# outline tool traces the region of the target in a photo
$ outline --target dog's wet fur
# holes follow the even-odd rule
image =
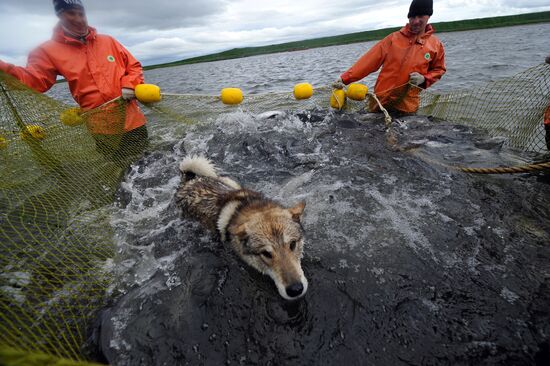
[[[307,292],[308,283],[301,267],[301,258],[303,253],[304,235],[301,219],[305,206],[305,202],[301,202],[290,208],[286,208],[270,199],[265,198],[261,193],[243,188],[231,178],[217,175],[217,169],[209,159],[201,156],[189,156],[180,163],[181,183],[176,194],[176,201],[184,216],[196,219],[213,232],[217,232],[224,243],[229,243],[240,257],[249,265],[262,273],[270,276],[275,283],[280,295],[287,300],[299,299]]]

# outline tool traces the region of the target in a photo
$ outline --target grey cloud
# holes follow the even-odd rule
[[[96,0],[92,3],[86,5],[89,16],[95,24],[99,24],[115,28],[138,30],[163,30],[179,28],[185,28],[205,24],[209,22],[210,17],[223,13],[227,2],[219,0],[181,1],[158,0],[148,1],[120,1]]]
[[[406,23],[406,14],[411,0],[328,0],[272,1],[256,0],[244,3],[239,0],[99,0],[83,0],[88,13],[90,24],[97,28],[99,32],[112,35],[126,46],[143,61],[149,63],[153,60],[165,61],[179,59],[236,47],[256,46],[402,25]],[[48,38],[56,21],[51,0],[0,0],[0,54],[17,60],[33,46]],[[485,1],[475,4],[470,0],[438,0],[436,4],[438,11],[436,21],[455,20],[475,17],[501,15],[550,9],[549,0],[511,0]]]
[[[524,0],[520,1],[514,0],[502,0],[501,2],[502,6],[504,6],[516,9],[527,9],[547,7],[550,4],[548,0]]]
[[[297,14],[290,16],[282,10],[275,9],[267,11],[259,12],[255,9],[249,9],[241,14],[241,22],[237,24],[232,24],[231,30],[242,31],[274,27],[278,28],[291,27],[302,25],[309,25],[313,27],[324,22],[331,21],[354,14],[365,13],[365,23],[384,21],[379,19],[370,19],[368,14],[378,10],[389,9],[399,6],[403,6],[403,0],[387,0],[383,1],[369,0],[345,0],[343,1],[326,1],[318,2],[317,6],[311,9],[311,12]],[[345,31],[355,27],[353,24],[341,24],[341,28]],[[406,22],[406,11],[402,13],[403,22]]]
[[[142,30],[162,30],[188,27],[208,23],[208,18],[224,12],[228,0],[198,0],[194,1],[160,0],[137,1],[127,0],[83,0],[84,5],[91,25],[98,25],[121,29]],[[54,16],[52,1],[44,0],[3,0],[0,4],[0,13],[44,14],[49,12]]]

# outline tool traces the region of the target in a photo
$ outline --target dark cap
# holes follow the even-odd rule
[[[53,3],[55,11],[57,15],[61,14],[63,11],[71,9],[78,8],[84,11],[84,7],[81,1],[82,0],[53,0]]]
[[[413,0],[410,6],[409,12],[407,17],[410,18],[417,16],[422,16],[426,15],[431,16],[433,13],[433,0]]]

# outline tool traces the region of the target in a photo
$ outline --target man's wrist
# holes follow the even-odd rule
[[[351,80],[350,80],[351,78],[348,72],[346,71],[340,76],[340,80],[341,80],[343,84],[347,85],[349,84]]]

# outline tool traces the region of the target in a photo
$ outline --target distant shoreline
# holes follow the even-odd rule
[[[237,48],[217,53],[185,59],[178,61],[146,66],[143,67],[144,70],[149,70],[189,64],[209,62],[247,57],[259,55],[304,50],[314,48],[333,46],[378,40],[403,27],[401,26],[369,31],[359,32],[335,36],[324,37],[306,40],[256,47]],[[471,19],[456,21],[431,23],[435,28],[437,33],[461,31],[533,24],[550,22],[550,11],[506,16]]]

